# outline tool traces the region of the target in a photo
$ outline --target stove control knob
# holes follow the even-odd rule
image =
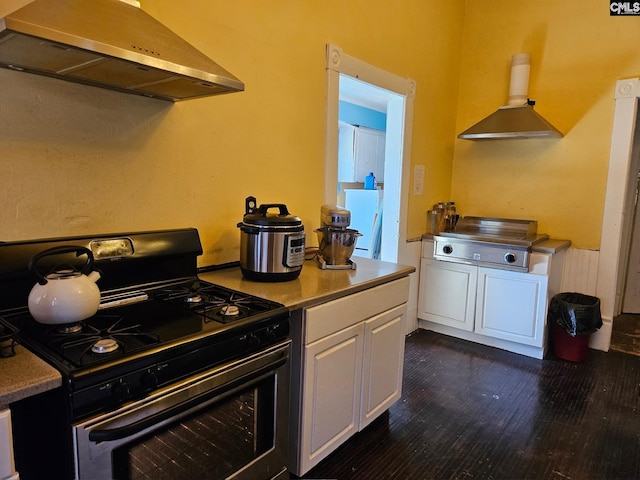
[[[156,374],[150,371],[147,371],[141,375],[140,380],[141,385],[148,388],[154,388],[159,384],[159,380]]]
[[[261,341],[260,337],[254,334],[248,334],[246,338],[247,342],[253,347],[257,347],[261,345]]]
[[[112,390],[113,395],[118,401],[122,401],[128,399],[130,392],[130,387],[126,382],[122,381],[113,385]]]
[[[277,336],[277,334],[274,329],[267,329],[265,332],[265,336],[266,340],[271,341],[272,341],[276,340]]]
[[[453,247],[450,245],[444,245],[442,249],[443,253],[446,254],[451,254],[453,251]]]
[[[516,262],[517,258],[517,256],[513,253],[506,253],[504,256],[505,261],[510,264],[512,264]]]

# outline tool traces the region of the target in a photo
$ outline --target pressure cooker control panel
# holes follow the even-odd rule
[[[292,234],[287,236],[285,240],[285,246],[283,263],[287,267],[291,268],[301,266],[304,264],[305,258],[305,233],[299,233],[297,234]]]

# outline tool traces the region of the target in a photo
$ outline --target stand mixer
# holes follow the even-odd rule
[[[356,269],[356,264],[350,258],[355,248],[357,237],[363,235],[356,230],[347,228],[351,220],[351,215],[350,211],[338,206],[324,204],[321,208],[321,228],[316,229],[318,237],[319,247],[317,259],[321,269]]]

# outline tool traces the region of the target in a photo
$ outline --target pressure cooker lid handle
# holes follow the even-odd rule
[[[263,216],[266,216],[268,210],[272,208],[278,208],[279,210],[279,215],[282,216],[288,216],[289,212],[286,205],[284,204],[261,204],[259,210],[259,214]]]
[[[257,201],[255,197],[251,196],[250,196],[245,199],[245,214],[252,214],[256,212],[257,208]]]

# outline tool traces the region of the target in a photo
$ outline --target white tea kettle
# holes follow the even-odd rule
[[[59,246],[41,252],[33,257],[29,263],[29,269],[38,277],[38,283],[33,286],[28,298],[28,310],[37,322],[45,324],[61,324],[78,322],[94,315],[98,310],[100,303],[100,291],[96,282],[101,276],[99,271],[93,269],[94,258],[91,250],[80,246]],[[60,255],[68,253],[76,253],[76,257],[86,254],[88,258],[80,271],[68,265],[54,267],[50,273],[44,276],[37,269],[38,261],[47,256]]]

